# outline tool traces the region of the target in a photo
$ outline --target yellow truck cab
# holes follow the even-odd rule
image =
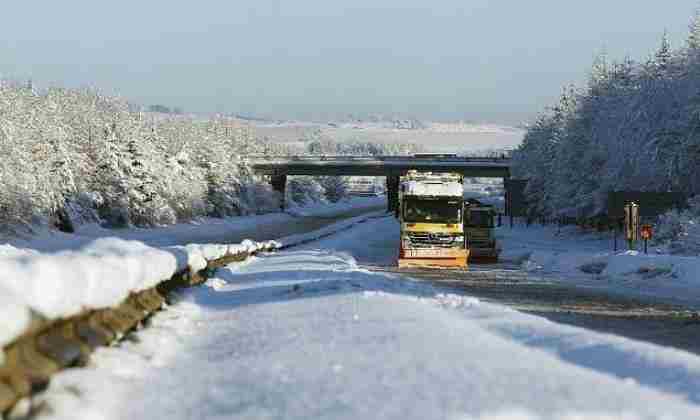
[[[464,229],[463,177],[459,174],[409,171],[405,176],[401,177],[399,189],[399,217],[401,234],[398,263],[399,267],[466,267],[469,254],[466,244]]]

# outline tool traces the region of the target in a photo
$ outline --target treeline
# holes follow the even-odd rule
[[[567,87],[556,105],[543,114],[528,128],[522,144],[514,154],[513,173],[515,177],[529,179],[527,190],[530,215],[535,216],[588,218],[605,213],[608,192],[629,190],[646,191],[678,191],[694,196],[700,188],[700,17],[696,14],[690,28],[690,34],[683,48],[672,49],[665,33],[658,48],[646,61],[636,62],[629,59],[613,63],[603,54],[594,63],[587,86],[581,89]]]
[[[225,217],[278,210],[279,198],[265,180],[252,174],[241,156],[252,154],[279,154],[291,152],[278,144],[256,137],[253,129],[235,118],[217,117],[205,119],[184,116],[147,113],[120,98],[104,95],[95,90],[54,88],[38,91],[31,87],[3,80],[0,84],[0,228],[10,229],[19,225],[32,226],[47,223],[69,231],[81,223],[98,222],[111,227],[165,225],[204,216]],[[334,182],[312,179],[300,179],[289,190],[290,198],[302,201],[337,199],[343,185],[333,192]]]
[[[337,141],[323,134],[322,130],[316,129],[306,133],[300,140],[304,143],[304,153],[316,155],[357,155],[361,156],[394,155],[408,155],[424,151],[424,146],[416,143],[380,142],[375,142],[363,141],[358,139],[343,141]]]
[[[48,222],[70,230],[76,223],[101,221],[110,226],[170,224],[204,215],[222,216],[244,214],[277,208],[275,197],[264,182],[255,178],[237,158],[241,151],[263,152],[273,146],[255,138],[235,120],[223,118],[202,120],[145,113],[119,98],[103,95],[94,90],[53,88],[38,92],[31,87],[4,81],[0,88],[0,224],[7,226]]]

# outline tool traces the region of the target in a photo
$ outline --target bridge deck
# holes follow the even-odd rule
[[[253,170],[258,173],[270,175],[325,175],[348,176],[398,176],[410,170],[447,172],[456,172],[468,177],[496,177],[501,178],[510,176],[510,158],[454,157],[446,157],[432,158],[397,156],[302,156],[276,157],[249,158]]]

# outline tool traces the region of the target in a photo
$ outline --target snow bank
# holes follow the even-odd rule
[[[7,288],[23,298],[39,313],[49,318],[63,317],[76,314],[87,308],[111,307],[126,298],[130,292],[143,290],[154,286],[159,282],[171,277],[177,270],[177,257],[169,252],[149,247],[141,243],[113,238],[104,238],[96,241],[79,251],[67,251],[51,255],[39,254],[32,254],[7,258],[0,260],[0,286]]]
[[[677,303],[700,307],[700,258],[696,257],[663,253],[663,249],[649,248],[649,255],[636,251],[613,251],[613,241],[610,233],[582,233],[571,227],[560,229],[551,226],[543,227],[535,225],[528,228],[517,226],[512,230],[505,226],[497,230],[497,237],[501,240],[504,251],[502,255],[504,260],[521,266],[524,270],[541,275],[549,281],[588,287],[604,288],[620,294],[638,297],[651,297]],[[626,245],[618,237],[618,248]]]
[[[40,253],[30,249],[16,248],[6,244],[0,248],[0,319],[4,319],[0,326],[0,347],[10,342],[27,328],[30,308],[49,319],[69,317],[90,309],[99,309],[117,305],[132,293],[150,288],[188,268],[192,271],[199,271],[207,267],[207,262],[231,255],[286,248],[308,242],[347,229],[372,217],[376,217],[376,213],[342,221],[313,232],[289,236],[276,241],[259,242],[248,239],[236,244],[190,244],[183,246],[153,247],[138,241],[110,238],[98,239],[79,249],[54,253]]]
[[[6,345],[29,327],[31,317],[29,309],[24,300],[11,291],[1,286],[0,287],[0,318],[2,322],[0,325],[0,349]],[[4,363],[1,349],[0,352],[0,364]]]
[[[547,280],[574,284],[609,288],[623,294],[643,295],[669,299],[675,301],[700,305],[700,258],[661,254],[644,254],[637,251],[627,251],[616,253],[596,253],[534,250],[522,264],[523,269],[530,272],[546,274]]]
[[[700,304],[700,258],[694,257],[684,257],[672,255],[647,255],[634,251],[630,251],[611,256],[607,260],[607,265],[602,275],[610,281],[619,284],[625,283],[629,286],[646,293],[651,293],[657,296],[673,298],[676,300],[691,301],[695,304]]]
[[[548,251],[536,250],[529,254],[529,258],[525,261],[524,268],[529,271],[539,270],[545,268],[552,273],[561,273],[576,272],[583,266],[593,261],[597,256],[588,253],[574,252]]]
[[[191,244],[183,246],[176,246],[165,248],[165,249],[181,255],[186,255],[186,260],[180,260],[177,267],[178,270],[182,270],[188,267],[193,271],[199,271],[207,267],[207,260],[214,260],[222,257],[228,253],[228,245],[208,244]]]
[[[188,267],[193,271],[203,270],[209,261],[218,259],[230,254],[248,253],[276,248],[278,243],[272,242],[261,243],[247,240],[240,244],[194,244],[183,246],[154,248],[137,241],[129,241],[116,238],[105,238],[96,240],[79,250],[47,254],[5,246],[0,261],[0,319],[4,320],[0,326],[0,346],[7,344],[27,328],[30,308],[49,319],[69,317],[90,309],[99,309],[117,305],[133,293],[151,288]]]

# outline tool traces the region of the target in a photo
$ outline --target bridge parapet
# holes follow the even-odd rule
[[[243,160],[249,162],[311,162],[315,161],[324,162],[340,162],[344,161],[353,162],[378,161],[385,162],[417,162],[428,161],[437,163],[442,162],[451,162],[476,163],[480,162],[491,163],[503,163],[510,164],[511,157],[434,157],[412,156],[380,155],[250,155],[243,157]]]
[[[248,162],[256,173],[268,175],[301,175],[332,176],[400,176],[410,170],[450,172],[460,173],[467,177],[485,177],[508,178],[510,174],[510,159],[506,157],[435,157],[393,156],[338,156],[320,155],[318,156],[249,156],[244,161]]]
[[[274,189],[284,197],[287,176],[292,175],[327,176],[382,176],[387,178],[388,205],[390,210],[395,209],[399,177],[410,170],[416,170],[424,172],[444,172],[459,173],[466,177],[510,178],[510,157],[464,157],[439,155],[403,156],[339,156],[335,155],[299,156],[246,156],[243,161],[248,163],[256,173],[269,176]],[[284,209],[284,200],[281,205]]]

